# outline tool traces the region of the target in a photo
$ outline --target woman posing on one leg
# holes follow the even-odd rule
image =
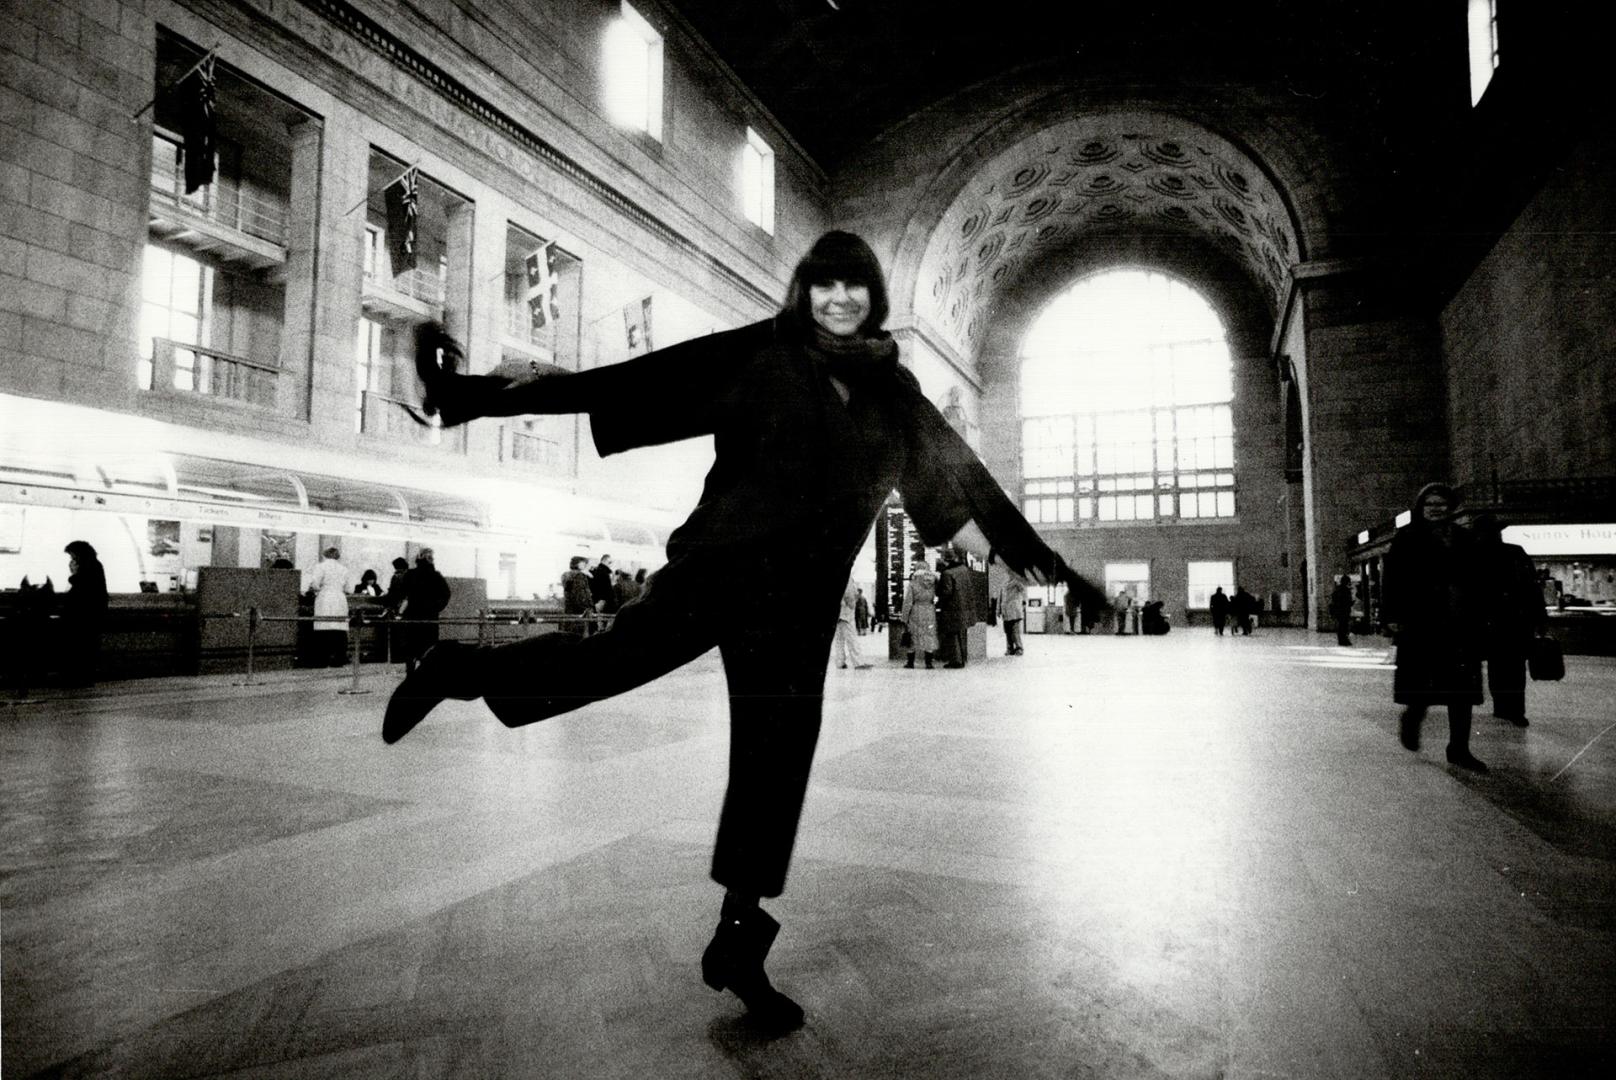
[[[457,376],[458,347],[431,327],[417,344],[427,408],[452,425],[483,416],[588,412],[597,449],[604,454],[711,434],[716,456],[696,510],[669,538],[667,563],[605,631],[587,638],[554,633],[488,649],[442,643],[426,654],[388,702],[382,737],[396,743],[445,698],[481,699],[511,728],[535,722],[640,686],[718,646],[730,692],[731,738],[728,787],[718,826],[711,876],[726,889],[717,931],[702,960],[703,978],[716,989],[732,988],[763,1027],[785,1031],[802,1023],[801,1007],[771,987],[762,965],[779,926],[757,904],[782,892],[817,741],[828,654],[850,570],[876,515],[894,488],[926,543],[953,541],[1041,581],[1061,580],[1092,592],[1040,539],[898,361],[896,344],[881,328],[889,310],[882,271],[866,243],[849,233],[822,236],[798,267],[780,315],[751,326],[697,339],[615,365],[578,373],[548,373],[518,384],[497,376]],[[712,580],[756,582],[755,602],[774,616],[740,623],[713,597]]]
[[[1483,598],[1476,569],[1474,539],[1453,521],[1459,500],[1451,486],[1434,482],[1422,488],[1414,500],[1411,523],[1398,532],[1386,556],[1382,588],[1386,623],[1398,647],[1393,699],[1406,707],[1400,722],[1400,738],[1407,750],[1419,749],[1421,724],[1430,705],[1443,705],[1447,708],[1450,733],[1446,754],[1449,763],[1484,774],[1488,769],[1469,749],[1473,707],[1482,703],[1480,660]]]

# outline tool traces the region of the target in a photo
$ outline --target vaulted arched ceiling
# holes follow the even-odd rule
[[[1069,248],[1086,234],[1114,234],[1120,231],[1183,234],[1211,244],[1244,268],[1276,310],[1283,301],[1288,271],[1300,258],[1297,224],[1285,198],[1260,163],[1231,141],[1189,120],[1162,112],[1120,110],[1072,118],[1040,130],[991,158],[964,183],[932,232],[919,266],[913,301],[914,314],[967,359],[977,357],[994,310],[1006,290],[1025,280],[1045,253]]]

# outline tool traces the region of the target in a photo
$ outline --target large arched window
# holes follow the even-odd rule
[[[1231,362],[1222,322],[1201,295],[1181,281],[1158,273],[1129,270],[1104,272],[1081,280],[1050,304],[1022,343],[1022,463],[1024,511],[1034,523],[1089,525],[1125,522],[1167,523],[1235,516]]]

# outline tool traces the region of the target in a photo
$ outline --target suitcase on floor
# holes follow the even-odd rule
[[[1539,637],[1533,639],[1529,647],[1528,658],[1528,668],[1531,678],[1535,681],[1556,681],[1564,678],[1565,670],[1562,648],[1556,640],[1548,637]]]

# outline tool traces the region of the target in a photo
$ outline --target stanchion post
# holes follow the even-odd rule
[[[362,626],[362,617],[356,614],[352,621],[350,636],[353,642],[351,665],[351,684],[348,688],[339,689],[338,693],[346,695],[358,695],[370,693],[369,689],[362,689],[359,684],[360,678],[360,651],[361,635],[359,631]]]
[[[257,629],[259,621],[259,609],[255,606],[250,606],[247,612],[246,672],[243,680],[235,685],[248,686],[257,685],[254,678],[255,656],[255,642]]]

